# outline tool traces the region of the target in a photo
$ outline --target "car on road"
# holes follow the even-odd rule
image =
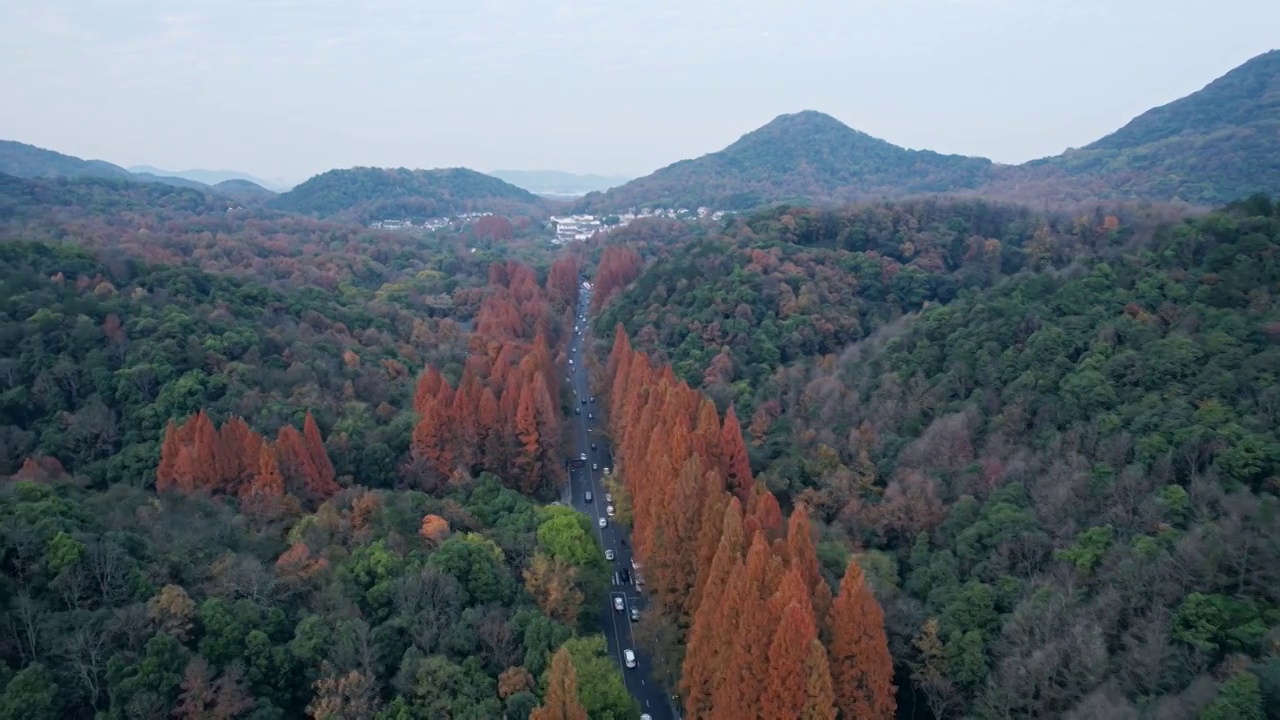
[[[629,584],[631,576],[629,571],[624,568],[620,571],[620,576],[622,584]]]
[[[572,365],[574,364],[574,361],[571,357],[569,360],[569,364]]]
[[[606,493],[606,502],[611,503],[612,503],[613,499],[612,494],[610,493]]]
[[[620,612],[625,609],[624,601],[623,597],[619,595],[620,596],[614,596],[613,600],[614,608],[615,610]]]
[[[581,415],[581,408],[579,407],[580,408],[575,408],[575,415]]]
[[[588,402],[586,398],[584,398],[581,400],[581,404],[587,404],[587,402]]]
[[[590,397],[590,403],[595,403],[596,400],[594,396]]]
[[[581,460],[585,461],[587,458],[587,453],[583,452],[581,454],[580,452],[578,458]]]
[[[592,466],[593,471],[598,471],[599,469],[598,463],[593,463]]]
[[[598,448],[597,447],[595,443],[591,443],[590,445],[590,449],[593,451],[594,451]]]
[[[612,549],[606,549],[605,554],[606,560],[610,561],[614,561],[616,557],[615,551]]]
[[[589,413],[588,415],[588,419],[594,419],[594,417],[593,413]]]
[[[637,665],[635,653],[629,648],[624,651],[625,664],[627,668],[635,668]]]
[[[630,622],[639,622],[639,609],[634,606],[630,608]]]
[[[609,504],[606,509],[606,512],[609,517],[613,517],[615,515],[614,506]]]
[[[604,528],[607,527],[607,520],[604,516],[598,519],[598,524],[600,528]]]
[[[584,503],[591,503],[593,500],[593,493],[590,491],[586,491],[584,495]]]

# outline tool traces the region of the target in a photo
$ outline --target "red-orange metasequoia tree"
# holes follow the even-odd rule
[[[820,571],[808,510],[801,504],[786,519],[775,497],[751,473],[747,445],[732,407],[720,419],[711,401],[678,379],[669,367],[654,367],[643,353],[635,352],[620,325],[605,370],[610,425],[615,444],[615,463],[633,508],[633,545],[655,607],[682,635],[687,648],[680,682],[687,717],[734,720],[745,717],[833,720],[839,707],[843,718],[881,718],[893,715],[892,664],[884,634],[882,612],[854,563],[837,599]]]

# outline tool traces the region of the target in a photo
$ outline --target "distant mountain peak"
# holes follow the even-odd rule
[[[587,209],[623,209],[629,207],[707,207],[734,210],[775,201],[838,202],[890,193],[924,193],[976,187],[983,182],[992,163],[985,159],[908,150],[849,127],[832,116],[812,109],[778,116],[719,151],[694,159],[681,161],[602,194],[592,193],[580,205]]]
[[[854,132],[858,132],[833,116],[816,110],[808,109],[792,113],[780,114],[757,130],[757,132],[773,128],[784,128],[788,129],[803,128],[821,128],[840,129]]]

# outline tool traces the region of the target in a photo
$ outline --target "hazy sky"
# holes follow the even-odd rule
[[[1280,45],[1280,3],[1273,0],[630,0],[350,0],[3,0],[0,4],[0,137],[126,165],[242,170],[266,178],[302,179],[325,169],[355,165],[543,169],[640,175],[676,160],[719,149],[781,113],[815,108],[894,144],[1017,162],[1089,143],[1149,108],[1195,91],[1245,60]]]

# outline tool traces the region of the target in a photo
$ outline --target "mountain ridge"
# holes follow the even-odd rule
[[[356,167],[326,171],[311,178],[291,190],[272,199],[267,205],[276,209],[323,218],[339,218],[367,223],[375,220],[408,218],[416,221],[463,212],[484,211],[517,214],[542,214],[551,206],[549,202],[528,191],[489,175],[465,168],[422,169]]]
[[[501,170],[489,175],[464,169],[410,171],[403,168],[347,168],[328,171],[271,200],[277,208],[306,207],[305,213],[370,220],[384,215],[421,216],[498,207],[513,212],[543,212],[553,206],[584,212],[606,213],[641,207],[710,207],[721,210],[742,210],[778,202],[827,204],[932,194],[984,195],[1013,201],[1060,203],[1093,200],[1174,202],[1202,206],[1219,205],[1258,193],[1280,193],[1280,49],[1250,59],[1191,94],[1143,112],[1113,132],[1085,146],[1017,165],[998,164],[986,158],[904,148],[850,127],[831,116],[811,109],[780,115],[718,151],[672,163],[648,175],[614,187],[591,189],[580,183],[608,184],[620,178],[546,171]],[[267,195],[242,186],[212,187],[188,176],[158,174],[149,166],[136,166],[137,173],[101,160],[87,160],[12,141],[0,141],[0,172],[22,177],[104,177],[166,184],[261,198]],[[559,206],[537,193],[562,199],[590,189],[583,197]],[[547,186],[523,188],[508,180]],[[340,189],[343,176],[355,186]],[[193,170],[184,173],[231,173]]]
[[[1016,165],[997,164],[988,159],[904,148],[847,126],[834,117],[812,110],[780,115],[721,150],[671,164],[617,188],[588,194],[574,208],[601,212],[640,207],[705,205],[727,210],[790,201],[829,203],[880,196],[901,197],[919,194],[984,194],[1018,201],[1151,200],[1216,206],[1254,193],[1280,193],[1280,50],[1273,50],[1250,59],[1191,94],[1149,110],[1089,145]]]
[[[1280,50],[1273,50],[1250,59],[1191,94],[1143,112],[1113,132],[1088,145],[1053,156],[1030,161],[1019,166],[1021,176],[1010,177],[1022,181],[1057,177],[1084,190],[1105,186],[1109,198],[1122,200],[1145,199],[1179,200],[1202,205],[1217,205],[1261,192],[1280,192],[1280,70]],[[990,189],[998,191],[1003,187],[997,182]]]
[[[244,180],[276,193],[287,191],[291,186],[285,183],[257,177],[248,173],[232,170],[210,170],[198,168],[176,171],[143,164],[130,166],[125,169],[132,173],[157,175],[157,176],[181,178],[198,182],[211,187],[215,187],[224,182],[232,180]]]

